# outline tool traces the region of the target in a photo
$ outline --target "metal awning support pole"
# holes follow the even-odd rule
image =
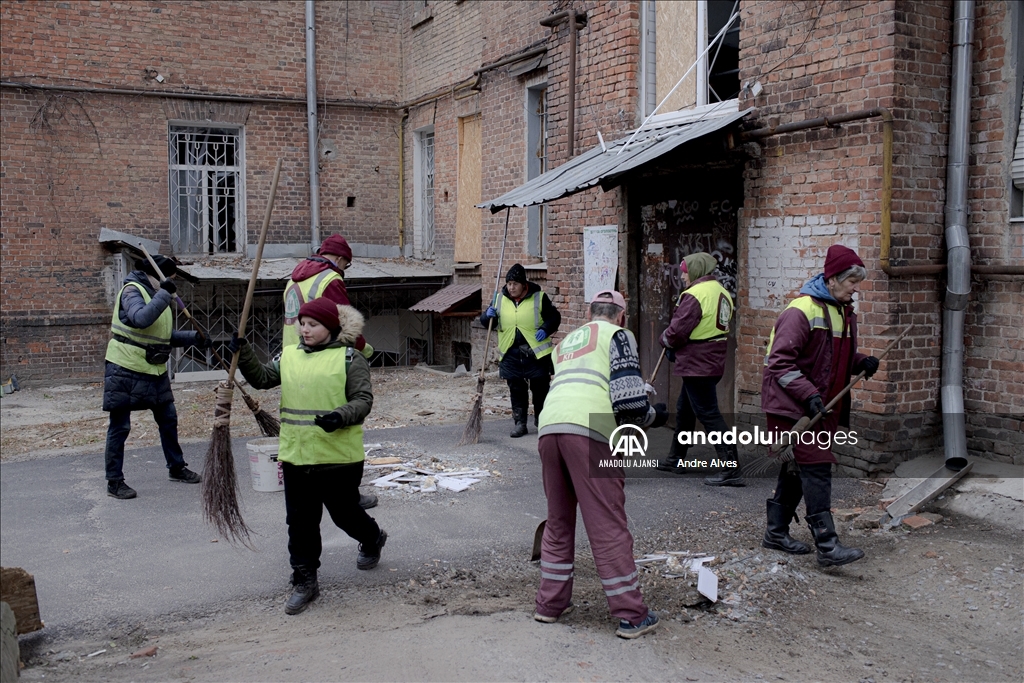
[[[318,151],[317,147],[318,135],[315,48],[315,13],[313,0],[306,0],[305,7],[306,39],[306,91],[309,165],[311,244],[313,250],[320,246],[319,224],[320,220],[318,162]]]
[[[566,10],[552,15],[542,20],[540,24],[547,27],[553,27],[565,19],[569,21],[569,54],[568,75],[569,109],[567,120],[568,150],[568,157],[572,158],[574,154],[575,118],[576,100],[576,75],[577,31],[587,25],[587,14]]]

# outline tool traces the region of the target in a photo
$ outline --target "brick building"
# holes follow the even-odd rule
[[[954,3],[910,0],[739,3],[739,19],[731,24],[732,2],[442,1],[315,3],[319,226],[311,226],[306,97],[305,2],[143,3],[7,2],[0,9],[2,75],[3,374],[41,382],[99,378],[120,257],[96,239],[102,227],[154,240],[200,274],[197,299],[221,294],[258,234],[275,160],[285,159],[267,254],[283,259],[305,255],[319,235],[340,231],[356,244],[357,259],[386,274],[352,282],[353,299],[371,314],[368,336],[402,340],[395,358],[415,353],[442,365],[479,355],[484,332],[470,322],[479,305],[464,285],[479,283],[484,300],[493,292],[507,216],[473,207],[549,177],[570,161],[592,171],[604,140],[615,152],[696,61],[635,144],[665,147],[615,174],[596,174],[542,205],[509,209],[503,269],[520,261],[553,298],[568,330],[585,319],[584,288],[589,276],[583,228],[616,226],[614,282],[627,294],[646,369],[653,366],[657,337],[670,315],[674,265],[685,252],[710,250],[737,298],[735,344],[719,399],[741,422],[759,420],[760,360],[774,318],[837,241],[857,249],[870,270],[858,304],[862,348],[878,351],[901,325],[917,324],[912,337],[855,396],[856,425],[868,437],[842,461],[859,472],[889,471],[899,461],[939,447],[945,244],[946,163],[949,132]],[[1018,167],[1024,15],[1019,4],[980,0],[974,10],[968,229],[973,270],[964,331],[963,390],[969,453],[1008,460],[1024,458],[1024,298],[1019,271],[1024,252],[1024,223]],[[187,232],[189,206],[176,193],[175,138],[192,144],[197,130],[237,147],[235,158],[214,160],[212,216],[231,214],[231,229]],[[882,108],[893,114],[892,206],[883,201],[884,125],[879,116],[754,139],[752,130]],[[463,287],[440,308],[409,312],[413,304],[448,281]],[[266,320],[280,281],[267,276]],[[887,254],[881,223],[892,212]],[[679,388],[661,373],[661,395]],[[721,29],[724,44],[704,53]]]

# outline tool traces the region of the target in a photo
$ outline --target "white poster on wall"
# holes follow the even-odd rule
[[[584,261],[584,289],[585,301],[589,301],[597,292],[614,287],[615,279],[618,263],[618,225],[605,225],[584,228],[583,233]]]

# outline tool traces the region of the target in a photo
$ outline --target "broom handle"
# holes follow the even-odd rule
[[[865,372],[862,371],[850,381],[846,387],[841,391],[825,406],[825,410],[821,413],[817,414],[811,418],[804,417],[793,427],[791,431],[798,433],[806,431],[812,427],[842,399],[859,381],[865,377]],[[899,335],[889,343],[877,358],[880,360],[906,336],[916,325],[911,324]],[[804,420],[808,421],[801,425]]]
[[[650,376],[650,379],[648,379],[647,384],[652,385],[660,369],[661,364],[666,356],[667,348],[663,347],[661,353],[655,367]],[[682,295],[683,293],[681,292],[673,309],[673,314],[681,302]]]
[[[499,262],[494,291],[491,301],[490,306],[495,304],[497,297],[501,279],[501,273],[503,265],[503,260],[509,224],[510,211],[510,207],[506,207],[506,220],[503,240],[499,258]],[[493,318],[488,320],[488,327],[485,342],[483,360],[481,364],[480,380],[483,380],[487,362],[490,338],[493,322]]]
[[[242,311],[237,334],[240,339],[244,336],[247,320],[257,280],[260,263],[272,213],[283,159],[279,158],[276,165],[267,206],[258,243],[250,279]],[[236,351],[233,355],[228,378],[228,385],[233,387],[235,374],[238,365],[240,352]]]

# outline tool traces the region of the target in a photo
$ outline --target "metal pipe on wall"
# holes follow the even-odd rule
[[[569,54],[568,75],[569,109],[567,120],[567,129],[568,141],[567,148],[569,157],[574,156],[574,148],[576,97],[576,87],[575,83],[576,69],[577,35],[577,30],[587,25],[587,13],[577,13],[573,10],[567,10],[552,15],[542,20],[540,24],[546,27],[553,27],[565,20],[569,20]]]
[[[319,226],[320,220],[318,158],[317,147],[318,135],[315,50],[315,13],[313,0],[306,0],[305,7],[306,41],[306,94],[308,137],[311,238],[312,249],[318,248],[320,244]]]
[[[941,388],[941,404],[946,468],[958,471],[967,465],[967,457],[963,387],[963,368],[965,312],[970,292],[971,255],[967,229],[967,205],[968,163],[971,98],[971,42],[973,37],[975,0],[957,0],[954,5],[952,68],[950,95],[950,129],[948,146],[945,215],[945,231],[948,267],[946,293],[943,304],[943,326]]]

